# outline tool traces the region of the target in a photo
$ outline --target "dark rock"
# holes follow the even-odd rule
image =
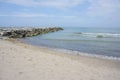
[[[9,30],[4,31],[1,33],[3,37],[4,36],[11,38],[22,38],[27,37],[36,36],[42,34],[48,33],[51,32],[55,32],[61,30],[63,30],[63,28],[58,27],[55,27],[51,28],[37,28],[23,29],[11,29],[13,30],[7,29]]]
[[[103,35],[98,35],[95,37],[99,38],[103,38]]]

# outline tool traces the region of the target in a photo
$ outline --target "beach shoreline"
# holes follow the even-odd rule
[[[24,44],[31,46],[33,46],[37,48],[42,48],[55,51],[55,52],[59,52],[60,54],[60,52],[64,54],[70,55],[76,57],[81,57],[79,56],[88,57],[100,59],[111,60],[120,61],[120,58],[118,57],[109,56],[103,55],[92,54],[78,51],[65,49],[59,48],[57,48],[53,47],[55,48],[46,46],[31,44],[29,43],[24,41],[24,40],[19,39],[15,40],[14,38],[14,41],[18,41],[16,42]]]
[[[120,62],[116,60],[112,60],[102,59],[94,57],[85,56],[79,55],[80,56],[75,55],[67,54],[63,52],[54,50],[49,48],[42,47],[38,47],[23,43],[18,40],[8,39],[9,40],[4,40],[0,39],[0,80],[34,80],[32,79],[39,80],[61,80],[61,79],[64,80],[119,80],[120,78]]]

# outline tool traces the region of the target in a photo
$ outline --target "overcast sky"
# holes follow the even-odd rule
[[[120,0],[0,0],[0,26],[66,26],[83,27],[120,27]]]

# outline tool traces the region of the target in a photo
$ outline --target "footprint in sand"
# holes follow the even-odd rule
[[[23,73],[24,72],[19,72],[19,75],[22,75]]]

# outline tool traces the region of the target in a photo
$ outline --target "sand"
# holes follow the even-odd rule
[[[81,56],[76,56],[68,54],[58,51],[53,50],[46,48],[41,47],[41,48],[36,47],[15,41],[5,40],[0,39],[0,80],[120,80],[120,61],[111,60],[95,58],[91,57]]]

